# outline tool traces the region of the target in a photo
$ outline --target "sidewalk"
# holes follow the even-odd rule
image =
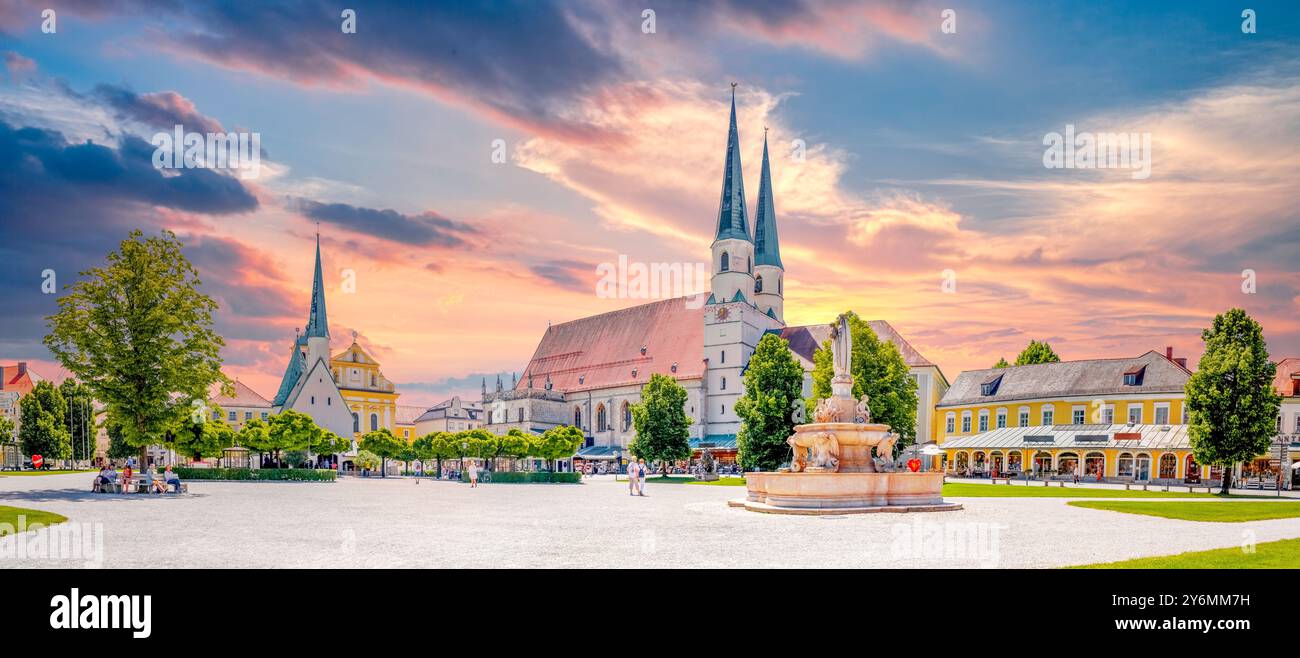
[[[1282,491],[1279,497],[1276,490],[1243,489],[1232,488],[1229,495],[1255,496],[1253,497],[1266,496],[1300,499],[1300,490]],[[1083,488],[1123,490],[1126,485],[1113,483],[1081,482],[1077,484],[1070,482],[1064,482],[1064,488]],[[1153,491],[1169,491],[1173,492],[1197,490],[1203,491],[1205,487],[1198,485],[1161,485],[1152,484],[1147,487]],[[992,484],[989,478],[959,478],[950,476],[945,478],[945,482],[976,484]],[[1043,487],[1043,480],[1015,480],[1009,485],[1000,480],[996,486],[1022,486]],[[1049,481],[1048,487],[1060,487],[1062,481]],[[1128,487],[1132,490],[1142,490],[1142,484],[1133,484]],[[1217,487],[1213,492],[1217,494]]]

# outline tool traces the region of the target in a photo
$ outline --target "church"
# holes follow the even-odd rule
[[[703,306],[689,303],[687,298],[667,299],[548,326],[521,378],[508,389],[498,380],[495,391],[482,390],[485,428],[499,434],[516,427],[534,433],[568,423],[584,430],[586,444],[577,455],[583,459],[608,460],[628,457],[627,447],[635,434],[630,406],[639,402],[641,387],[656,373],[674,377],[687,391],[686,414],[693,420],[689,441],[694,450],[708,449],[724,463],[735,459],[740,420],[733,407],[744,391],[743,372],[759,340],[768,332],[785,338],[804,369],[804,395],[810,395],[814,352],[829,335],[829,325],[787,326],[784,314],[784,280],[767,142],[765,135],[756,209],[751,233],[743,179],[733,86],[729,127],[719,208],[711,251],[710,295]],[[897,346],[918,386],[917,443],[931,441],[934,407],[949,386],[938,366],[926,359],[884,320],[868,322],[879,337]]]
[[[309,314],[305,330],[297,334],[290,348],[288,362],[278,390],[270,405],[272,414],[290,408],[311,416],[318,425],[342,437],[352,437],[352,449],[339,457],[338,467],[348,470],[360,439],[366,432],[386,428],[407,441],[415,439],[415,419],[425,411],[424,407],[397,404],[398,394],[393,383],[384,376],[379,363],[357,343],[357,332],[352,332],[352,344],[342,352],[332,356],[319,240],[317,235],[314,276]]]

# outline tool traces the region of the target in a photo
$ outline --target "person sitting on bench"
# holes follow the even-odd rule
[[[92,492],[98,493],[103,491],[103,485],[112,483],[114,477],[116,476],[116,472],[111,469],[107,466],[102,466],[96,477],[92,488]]]
[[[170,485],[174,487],[174,493],[181,493],[181,482],[170,466],[165,469],[163,479],[166,485]]]

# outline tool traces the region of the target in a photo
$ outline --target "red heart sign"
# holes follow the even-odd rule
[[[34,454],[32,457],[33,468],[41,468],[43,464],[43,457],[38,454]]]
[[[907,466],[911,472],[918,472],[920,468],[921,464],[920,459],[914,458],[907,461]]]

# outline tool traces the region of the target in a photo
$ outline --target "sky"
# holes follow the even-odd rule
[[[58,297],[41,288],[50,269],[61,287],[103,260],[131,230],[175,232],[220,310],[215,318],[227,374],[273,396],[295,333],[307,319],[316,234],[319,229],[334,351],[356,339],[379,361],[406,404],[430,404],[455,394],[476,397],[481,379],[523,370],[547,325],[646,302],[597,294],[601,264],[707,262],[716,222],[733,81],[751,227],[766,128],[785,278],[786,321],[793,325],[829,322],[845,309],[889,322],[949,377],[1014,357],[1030,339],[1047,340],[1063,359],[1133,356],[1170,345],[1195,363],[1212,316],[1237,305],[1261,321],[1273,357],[1300,356],[1300,172],[1300,4],[1252,1],[1253,31],[1243,30],[1243,9],[1221,2],[772,2],[728,0],[269,3],[7,0],[0,13],[0,363],[26,362],[49,379],[66,375],[41,343]],[[246,132],[260,135],[260,174],[218,169],[158,169],[151,139],[177,125],[189,132]],[[1045,142],[1072,131],[1150,137],[1149,177],[1128,168],[1048,168]],[[355,12],[355,31],[344,31],[343,6]]]

